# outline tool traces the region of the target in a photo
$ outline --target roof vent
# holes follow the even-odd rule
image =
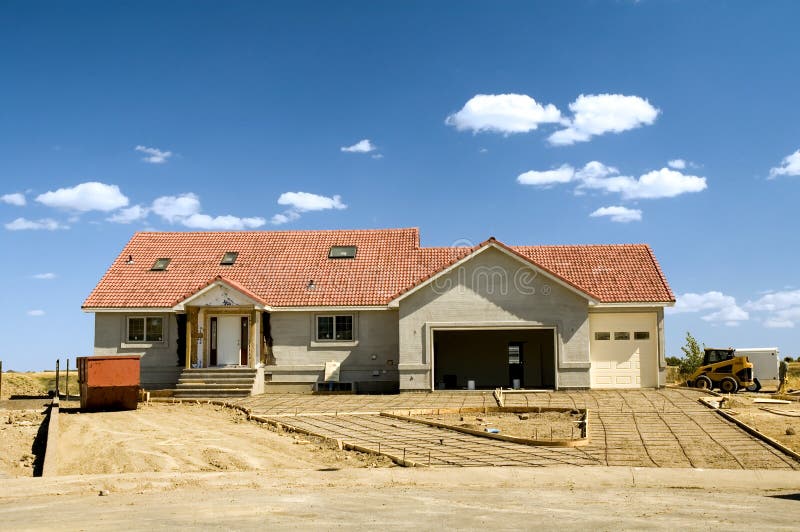
[[[357,250],[357,246],[332,246],[329,251],[328,258],[333,259],[350,259],[355,258]]]
[[[235,262],[238,256],[238,252],[227,252],[225,253],[224,253],[223,257],[220,263],[222,265],[233,265]]]
[[[171,260],[170,258],[158,258],[155,262],[151,268],[151,271],[162,271],[166,270]]]

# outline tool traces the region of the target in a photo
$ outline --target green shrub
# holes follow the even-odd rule
[[[686,344],[680,348],[684,355],[680,360],[679,365],[681,374],[687,376],[692,374],[702,363],[704,356],[704,350],[693,336],[687,330],[686,337]]]

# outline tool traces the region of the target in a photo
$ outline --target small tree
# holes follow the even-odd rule
[[[680,372],[685,375],[690,375],[701,365],[704,357],[704,350],[693,336],[687,330],[686,337],[686,344],[680,348],[684,355],[684,356],[680,361]]]

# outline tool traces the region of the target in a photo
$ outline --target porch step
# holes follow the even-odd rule
[[[248,368],[199,368],[197,369],[184,369],[181,373],[175,392],[175,398],[202,398],[238,397],[249,396],[252,392],[254,381],[257,375],[257,370]]]

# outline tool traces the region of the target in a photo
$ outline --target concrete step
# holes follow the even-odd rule
[[[222,383],[227,384],[243,384],[252,385],[253,381],[253,378],[239,378],[209,377],[207,378],[181,378],[178,382],[178,384],[193,384],[197,385],[208,384],[218,384]]]
[[[234,383],[178,383],[176,389],[180,390],[195,389],[224,389],[251,390],[254,383],[250,382],[248,383],[242,383],[238,384]]]
[[[176,390],[174,397],[177,398],[206,398],[245,397],[250,396],[250,390],[228,389],[215,389],[211,390],[203,389],[188,389],[184,390]]]

